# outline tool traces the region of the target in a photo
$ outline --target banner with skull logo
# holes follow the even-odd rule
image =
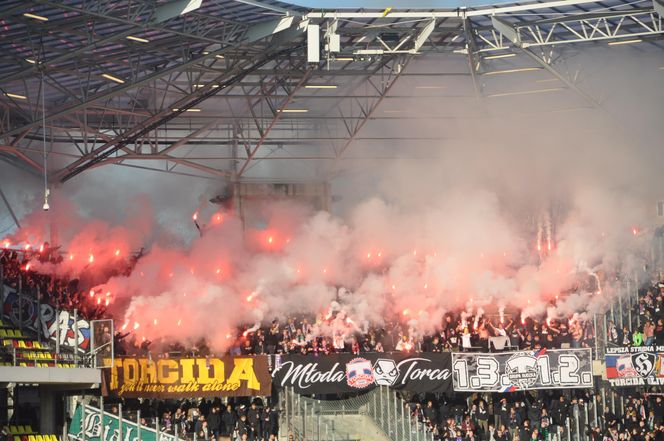
[[[395,352],[391,353],[333,354],[321,356],[307,355],[273,355],[272,373],[274,387],[293,387],[297,393],[316,394],[335,394],[350,393],[370,390],[377,386],[385,386],[397,389],[403,389],[418,393],[429,392],[448,392],[452,390],[451,353],[408,353]]]
[[[533,389],[574,388],[589,388],[593,386],[591,349],[569,349],[551,350],[542,349],[525,351],[492,353],[454,353],[452,362],[454,391],[465,391],[510,392]]]

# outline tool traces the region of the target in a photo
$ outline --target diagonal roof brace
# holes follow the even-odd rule
[[[510,23],[496,16],[491,17],[493,28],[508,39],[514,44],[518,46],[522,46],[521,39],[518,30],[513,27]]]

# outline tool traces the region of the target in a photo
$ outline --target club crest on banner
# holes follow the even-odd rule
[[[642,352],[644,353],[632,354],[632,365],[634,369],[638,375],[644,378],[650,376],[655,368],[656,357],[657,356],[653,353]]]
[[[537,359],[533,356],[525,352],[514,354],[506,363],[506,373],[508,378],[512,385],[519,387],[521,389],[526,389],[536,384],[539,377],[537,365]]]
[[[346,364],[346,372],[347,384],[353,388],[362,389],[374,384],[374,374],[371,363],[368,359],[358,357],[353,359]]]

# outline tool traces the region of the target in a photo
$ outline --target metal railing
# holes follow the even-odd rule
[[[386,387],[379,387],[363,395],[343,400],[320,400],[299,395],[290,388],[286,388],[280,396],[280,402],[282,411],[280,426],[286,428],[288,433],[292,433],[295,440],[322,441],[351,441],[375,438],[367,433],[373,429],[364,420],[364,427],[358,427],[362,422],[361,417],[368,418],[373,422],[375,432],[381,432],[384,437],[393,441],[433,441],[433,436],[423,425],[412,419],[404,401],[393,391]]]
[[[366,409],[368,413],[390,440],[399,441],[433,441],[433,435],[423,424],[411,418],[410,410],[406,408],[408,405],[399,397],[395,391],[384,386],[381,386],[373,391],[373,396]]]

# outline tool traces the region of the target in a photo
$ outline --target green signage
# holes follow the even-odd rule
[[[156,430],[141,426],[139,436],[139,427],[136,422],[122,418],[121,425],[119,416],[104,412],[102,422],[102,415],[99,409],[89,406],[78,405],[76,409],[69,428],[69,440],[101,441],[157,441]],[[174,441],[178,440],[174,436],[164,433],[159,433],[159,441]]]

